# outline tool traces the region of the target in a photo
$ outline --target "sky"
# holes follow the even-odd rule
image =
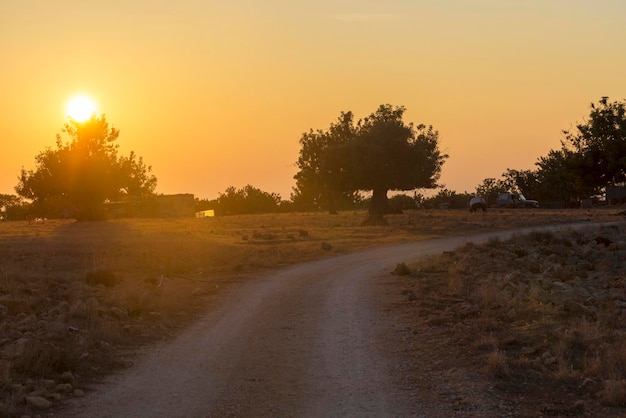
[[[112,126],[120,130],[119,149],[125,156],[132,150],[144,159],[158,179],[157,193],[193,193],[196,197],[214,199],[228,187],[252,186],[290,199],[302,133],[327,128],[344,111],[353,111],[357,119],[367,116],[383,103],[406,107],[405,122],[432,125],[439,133],[441,151],[449,154],[439,182],[450,190],[471,192],[486,178],[498,178],[508,169],[535,169],[538,158],[559,147],[563,129],[572,129],[589,115],[590,104],[605,96],[622,102],[626,97],[626,2],[622,0],[319,0],[226,0],[107,0],[0,0],[0,193],[13,194],[21,168],[34,169],[36,154],[53,145],[67,118],[66,103],[79,93],[91,97]]]

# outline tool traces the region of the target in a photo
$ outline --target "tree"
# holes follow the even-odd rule
[[[476,187],[476,195],[485,198],[488,204],[495,204],[497,197],[500,193],[504,193],[509,191],[509,186],[501,179],[498,180],[494,178],[485,178],[481,184]]]
[[[81,123],[71,119],[64,126],[61,132],[69,137],[69,141],[63,141],[61,134],[57,134],[56,148],[48,148],[36,156],[36,169],[27,171],[23,168],[18,178],[19,182],[15,189],[18,195],[33,201],[33,206],[43,215],[54,206],[61,205],[67,214],[81,220],[99,220],[104,218],[103,204],[107,199],[114,200],[124,197],[134,197],[152,194],[156,186],[157,178],[150,174],[151,167],[145,165],[141,157],[137,157],[133,151],[128,157],[118,156],[118,146],[116,142],[119,136],[119,130],[109,126],[104,115],[99,118],[95,115]]]
[[[245,188],[237,189],[232,186],[227,188],[224,193],[220,193],[216,201],[216,207],[219,214],[228,214],[232,215],[237,214],[270,213],[278,211],[279,206],[281,202],[281,198],[279,194],[265,192],[248,184]]]
[[[386,104],[381,106],[373,113],[359,122],[347,140],[328,146],[321,159],[320,174],[324,183],[334,190],[343,191],[372,191],[369,209],[369,216],[364,223],[374,225],[386,223],[383,216],[389,209],[387,194],[389,190],[407,191],[422,188],[435,188],[447,155],[440,153],[438,141],[438,132],[433,130],[432,126],[405,124],[403,120],[405,108]]]
[[[17,196],[8,194],[0,194],[0,209],[21,204],[21,200],[22,199]]]
[[[583,123],[577,124],[575,131],[564,131],[565,139],[562,143],[563,153],[569,152],[566,162],[569,169],[575,173],[580,183],[580,191],[588,195],[596,194],[608,184],[622,183],[626,181],[626,102],[609,102],[608,97],[602,97],[597,105],[592,103],[589,118]]]
[[[510,191],[517,191],[523,194],[527,197],[531,197],[536,198],[539,187],[539,182],[536,171],[528,170],[522,170],[509,169],[502,175],[504,178],[504,184],[508,185]]]
[[[352,207],[362,199],[356,192],[335,187],[334,179],[331,173],[322,173],[322,167],[323,161],[329,148],[347,142],[356,135],[352,112],[341,112],[336,122],[331,123],[327,131],[319,130],[315,131],[311,130],[303,134],[300,140],[301,147],[297,165],[299,172],[293,177],[296,181],[296,186],[291,196],[295,208],[299,210],[318,210],[326,207],[330,213],[336,213],[336,209]]]
[[[24,219],[27,213],[29,206],[19,197],[15,195],[5,194],[0,194],[0,220],[11,220]]]
[[[538,184],[534,197],[547,204],[551,204],[551,202],[558,202],[565,207],[569,206],[581,196],[587,194],[590,190],[586,189],[577,175],[570,167],[575,164],[570,160],[577,158],[573,152],[564,149],[562,150],[550,150],[547,156],[540,157],[535,164],[538,168],[536,172],[536,176]]]

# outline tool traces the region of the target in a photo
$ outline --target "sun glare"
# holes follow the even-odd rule
[[[84,96],[76,96],[69,101],[67,105],[67,115],[72,119],[78,122],[82,122],[90,118],[96,111],[96,106],[94,101],[88,97]]]

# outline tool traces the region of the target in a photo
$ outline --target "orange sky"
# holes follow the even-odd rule
[[[300,135],[311,128],[326,128],[343,111],[352,110],[360,119],[384,103],[406,106],[406,122],[431,124],[440,132],[441,148],[449,154],[441,180],[450,190],[471,191],[486,177],[499,177],[507,168],[532,169],[537,158],[560,146],[561,132],[587,117],[590,103],[605,95],[616,101],[626,98],[626,3],[622,0],[446,0],[362,0],[268,1],[132,0],[128,1],[38,0],[0,0],[0,132],[3,140],[0,155],[0,193],[13,193],[20,167],[33,168],[36,153],[53,144],[66,119],[65,104],[72,96],[81,93],[91,96],[111,123],[121,131],[119,143],[124,155],[133,149],[151,166],[159,181],[158,193],[193,193],[200,198],[214,198],[229,186],[242,187],[249,184],[288,199],[294,182]]]

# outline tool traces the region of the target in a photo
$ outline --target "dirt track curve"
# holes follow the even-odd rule
[[[385,247],[298,265],[262,276],[238,288],[226,291],[217,306],[170,343],[147,350],[137,363],[122,374],[113,376],[85,397],[73,400],[60,415],[71,417],[191,417],[256,416],[268,417],[419,416],[423,414],[411,395],[415,388],[408,387],[396,378],[397,371],[378,342],[392,324],[376,308],[376,283],[382,274],[388,275],[398,262],[410,261],[420,256],[452,249],[470,240],[467,236]],[[494,236],[507,237],[511,232],[474,235],[470,241],[479,242]]]

